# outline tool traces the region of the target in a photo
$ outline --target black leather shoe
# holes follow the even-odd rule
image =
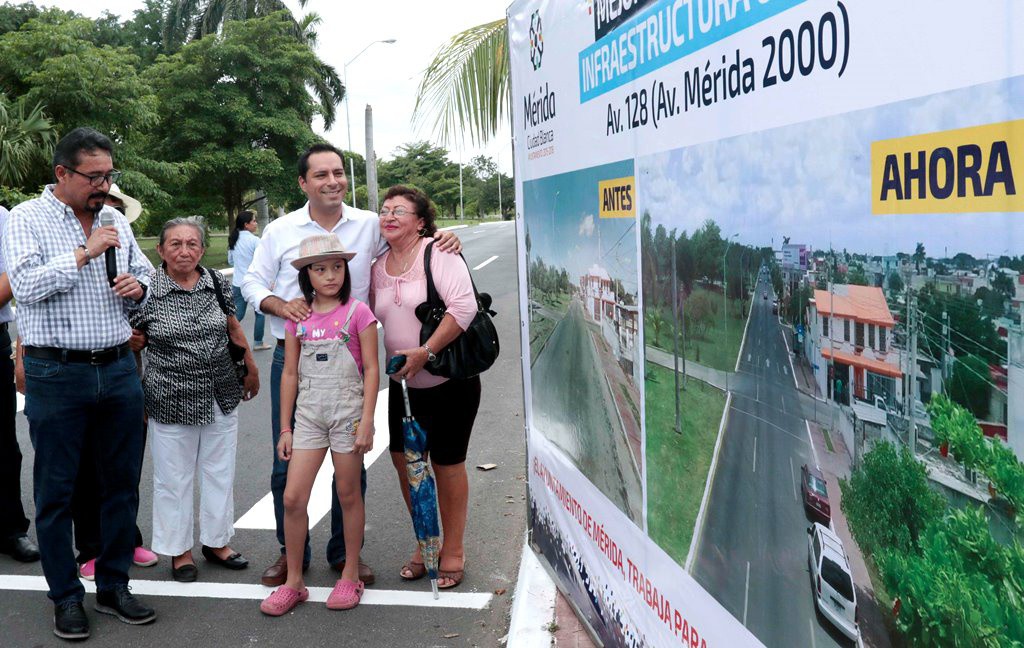
[[[233,570],[241,570],[247,568],[249,562],[238,552],[234,552],[225,559],[219,557],[211,548],[204,545],[202,548],[202,554],[207,561],[224,567]]]
[[[40,558],[40,554],[36,545],[26,536],[22,535],[17,537],[8,539],[0,544],[0,553],[8,554],[17,561],[26,563],[38,561]]]
[[[89,624],[82,601],[72,601],[55,605],[54,614],[54,634],[62,639],[73,640],[86,640],[90,635]]]
[[[198,575],[198,570],[195,564],[191,563],[187,563],[177,567],[172,567],[172,579],[178,582],[196,582]]]
[[[155,620],[156,614],[154,610],[144,604],[132,594],[127,585],[120,585],[111,590],[97,592],[95,609],[98,612],[115,616],[124,623],[135,625],[147,624]]]

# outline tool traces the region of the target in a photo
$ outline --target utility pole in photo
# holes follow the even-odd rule
[[[909,295],[910,331],[910,361],[908,381],[909,385],[909,414],[908,437],[912,455],[917,456],[917,429],[915,416],[916,398],[916,377],[918,333],[918,316],[914,302],[914,296],[912,291]]]
[[[672,283],[673,340],[674,370],[674,378],[675,388],[674,392],[675,410],[675,432],[681,435],[680,398],[679,355],[678,341],[679,339],[679,314],[678,281],[676,267],[676,256],[675,243],[673,240],[672,247],[672,257],[671,261]]]
[[[377,179],[376,160],[373,139],[373,126],[372,107],[367,103],[365,110],[365,127],[366,149],[365,165],[366,175],[365,175],[368,194],[368,209],[373,212],[377,212],[379,207],[378,203],[379,199]]]

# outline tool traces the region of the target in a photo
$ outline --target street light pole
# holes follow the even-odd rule
[[[354,169],[354,160],[351,154],[352,153],[351,122],[349,107],[349,86],[347,80],[347,67],[357,59],[372,46],[377,43],[394,44],[397,39],[387,39],[372,41],[343,66],[343,80],[345,87],[344,98],[346,113],[348,149],[350,156],[350,172],[349,177],[352,200],[352,206],[356,208],[356,200],[355,195],[356,185]]]

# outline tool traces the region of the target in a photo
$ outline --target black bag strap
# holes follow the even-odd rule
[[[426,276],[427,288],[427,302],[434,306],[446,307],[445,303],[440,297],[433,282],[430,264],[432,248],[436,241],[431,240],[425,248],[424,257],[424,267]],[[482,310],[487,312],[492,316],[497,315],[482,303],[480,294],[475,285],[468,263],[460,251],[459,255],[466,264],[478,309],[478,311]]]
[[[214,286],[215,294],[220,307],[226,316],[230,316],[223,294],[220,283],[215,272],[214,272],[209,269],[202,266],[198,266],[202,272],[208,273]]]

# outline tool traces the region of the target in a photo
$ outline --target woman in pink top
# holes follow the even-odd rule
[[[451,380],[428,373],[424,368],[427,361],[458,337],[473,321],[477,308],[469,271],[462,256],[432,253],[430,267],[435,286],[446,307],[446,315],[432,336],[421,346],[419,339],[421,324],[415,314],[415,307],[426,300],[426,276],[424,268],[424,250],[436,231],[434,207],[422,190],[399,185],[387,190],[380,213],[381,234],[391,247],[373,266],[370,300],[375,316],[382,325],[387,358],[399,354],[407,356],[405,367],[391,378],[389,393],[389,448],[407,506],[409,497],[401,419],[405,411],[399,379],[404,376],[407,382],[412,412],[427,434],[427,449],[435,473],[444,543],[440,553],[438,587],[453,588],[463,580],[465,559],[463,542],[468,508],[468,480],[465,463],[469,439],[480,401],[481,385],[479,377],[466,380]],[[399,573],[405,581],[423,578],[426,572],[418,547]]]

